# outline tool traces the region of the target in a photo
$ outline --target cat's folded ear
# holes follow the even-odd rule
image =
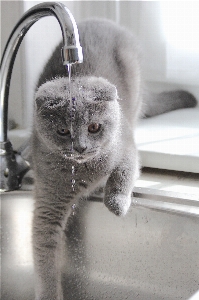
[[[37,108],[41,108],[39,107],[46,105],[44,106],[48,106],[52,108],[56,103],[55,102],[59,101],[57,100],[58,101],[52,100],[51,100],[49,96],[47,94],[47,90],[43,89],[41,85],[37,91],[35,95],[35,103]]]
[[[45,98],[40,96],[36,96],[35,99],[35,103],[37,108],[40,108],[46,101],[46,99]]]
[[[35,99],[35,103],[37,108],[40,108],[41,106],[45,106],[45,107],[50,109],[55,108],[58,106],[60,106],[61,101],[62,100],[58,98],[56,99],[52,99],[48,97],[41,96],[37,96]]]
[[[44,85],[43,85],[41,86],[37,89],[37,90],[35,94],[35,103],[37,108],[41,107],[46,101],[45,97],[46,99],[45,94],[46,92],[43,88]]]
[[[35,103],[37,108],[41,107],[43,105],[48,103],[50,99],[48,98],[54,98],[53,95],[52,91],[54,92],[55,89],[53,89],[53,81],[49,81],[40,86],[37,90],[35,94]],[[49,97],[49,95],[52,95],[52,97]]]
[[[98,78],[94,80],[93,80],[92,84],[92,88],[91,88],[94,93],[94,100],[97,101],[114,101],[118,99],[118,96],[116,87],[112,84],[103,78]]]

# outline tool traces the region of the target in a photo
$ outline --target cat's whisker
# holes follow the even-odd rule
[[[53,155],[57,152],[55,151],[53,152],[45,153],[45,157],[47,157],[51,155]]]

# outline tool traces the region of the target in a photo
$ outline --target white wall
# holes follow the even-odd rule
[[[22,68],[24,71],[24,64],[23,45],[22,45],[19,53],[17,56],[13,71],[11,82],[10,94],[9,101],[9,114],[10,118],[14,119],[22,128],[23,126],[23,121],[25,113],[23,107],[24,100],[22,88],[23,86],[23,75]],[[23,13],[23,2],[19,1],[1,1],[1,58],[9,36],[13,28]]]

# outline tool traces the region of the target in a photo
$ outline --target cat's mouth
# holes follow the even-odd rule
[[[64,158],[68,159],[73,160],[79,163],[83,163],[94,158],[97,154],[97,151],[93,151],[84,153],[85,154],[80,154],[74,151],[75,152],[62,151],[61,153]]]
[[[93,155],[92,157],[87,155],[83,155],[85,156],[74,156],[73,159],[74,160],[79,163],[83,163],[93,158]]]

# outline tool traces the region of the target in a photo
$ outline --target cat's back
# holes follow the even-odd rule
[[[131,57],[131,61],[138,58],[139,54],[139,47],[137,42],[135,38],[131,32],[124,28],[109,20],[105,19],[100,19],[94,18],[83,21],[79,23],[78,27],[80,38],[80,43],[83,49],[84,59],[85,64],[83,63],[84,67],[89,60],[89,64],[94,66],[98,66],[97,70],[93,69],[94,72],[99,72],[101,75],[103,71],[102,71],[99,66],[110,66],[110,63],[120,63],[118,53],[120,56],[120,51],[122,51],[121,53],[126,55]],[[125,55],[123,55],[120,60],[125,60]]]
[[[72,76],[90,76],[103,77],[116,86],[118,93],[120,99],[124,100],[121,105],[127,116],[129,115],[129,120],[132,119],[132,115],[137,115],[139,108],[141,88],[140,55],[140,48],[133,34],[126,29],[107,19],[98,19],[94,18],[83,21],[78,24],[78,28],[80,39],[80,43],[83,50],[83,63],[72,65]],[[63,66],[60,53],[62,45],[61,42],[56,48],[46,65],[39,79],[38,86],[47,81],[59,76],[68,76],[67,72],[67,68]]]
[[[80,76],[89,75],[100,77],[107,79],[118,87],[120,81],[124,82],[125,78],[128,74],[129,70],[136,69],[138,68],[140,53],[140,49],[136,40],[131,32],[111,21],[106,19],[93,18],[82,21],[78,24],[78,28],[80,39],[80,43],[83,50],[83,63],[72,65],[72,76]],[[56,48],[46,65],[39,79],[38,86],[47,81],[58,76],[68,76],[67,69],[63,65],[60,53],[62,45],[62,41]]]

